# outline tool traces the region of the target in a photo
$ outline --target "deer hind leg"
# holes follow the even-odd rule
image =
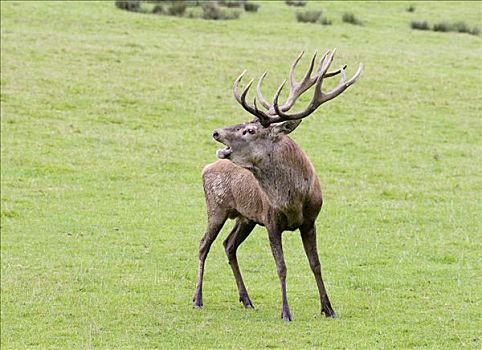
[[[321,272],[321,268],[317,251],[316,240],[316,227],[312,224],[308,226],[300,228],[301,235],[303,244],[310,266],[315,278],[317,284],[321,306],[321,313],[324,313],[326,317],[336,318],[337,317],[332,307],[324,285]]]
[[[202,288],[205,262],[211,246],[213,242],[216,238],[219,232],[223,226],[227,218],[228,214],[227,212],[222,212],[224,213],[210,214],[208,217],[208,226],[206,231],[200,242],[199,247],[199,258],[198,273],[197,277],[196,290],[193,299],[193,306],[196,308],[201,308],[203,304],[202,301]]]
[[[238,218],[235,225],[230,233],[223,243],[225,248],[225,251],[234,275],[239,293],[240,300],[246,308],[254,308],[244,284],[242,276],[239,267],[236,254],[238,246],[249,236],[256,224],[253,222],[243,218]]]

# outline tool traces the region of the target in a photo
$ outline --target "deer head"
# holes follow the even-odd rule
[[[335,49],[326,53],[320,60],[313,76],[312,75],[316,58],[316,52],[312,58],[310,66],[301,82],[295,81],[294,74],[296,66],[303,56],[303,52],[293,61],[289,75],[290,91],[286,102],[280,106],[278,102],[280,94],[287,80],[280,85],[275,94],[272,104],[268,103],[261,93],[261,86],[267,72],[262,75],[257,85],[257,98],[255,97],[252,105],[245,100],[253,80],[248,83],[240,95],[238,91],[238,86],[246,71],[241,74],[236,80],[233,87],[234,97],[246,111],[255,116],[254,120],[250,122],[214,130],[213,139],[227,146],[217,151],[218,158],[231,160],[237,165],[247,168],[255,167],[269,155],[276,151],[277,143],[299,125],[302,119],[310,115],[322,104],[338,96],[360,78],[363,68],[362,63],[352,78],[346,81],[345,76],[346,65],[336,71],[328,72],[336,51]],[[303,111],[291,114],[286,113],[292,108],[298,98],[314,85],[314,92],[311,102]],[[326,93],[321,91],[324,78],[332,77],[339,74],[341,75],[340,83],[333,89]],[[265,112],[257,107],[257,99],[265,109]]]
[[[218,129],[213,132],[213,138],[217,141],[223,143],[226,147],[217,151],[218,158],[227,159],[242,167],[250,169],[260,165],[267,154],[271,154],[278,142],[283,136],[288,134],[298,126],[301,120],[288,121],[271,125],[267,127],[263,127],[259,121],[256,120],[251,122]]]

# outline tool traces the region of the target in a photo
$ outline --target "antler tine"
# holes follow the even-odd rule
[[[246,97],[249,90],[254,80],[255,79],[251,79],[247,85],[246,86],[241,95],[241,103],[246,107],[251,107],[246,101]]]
[[[320,75],[323,77],[326,73],[332,62],[334,58],[334,56],[336,52],[336,48],[334,48],[333,51],[329,52],[329,54],[324,63],[320,71]]]
[[[336,47],[332,52],[328,51],[325,56],[323,60],[323,64],[321,64],[321,69],[318,76],[317,77],[315,86],[314,90],[314,95],[310,104],[307,109],[315,105],[316,101],[322,99],[323,95],[321,89],[323,82],[324,76],[332,62],[336,51]]]
[[[314,64],[317,54],[316,50],[312,58],[309,68],[304,77],[302,81],[299,85],[301,86],[306,81],[317,80],[315,79],[311,79],[311,74],[313,70],[314,66]]]
[[[241,74],[235,81],[233,85],[233,93],[236,100],[241,104],[244,109],[256,117],[261,121],[265,123],[269,118],[265,113],[259,110],[256,106],[254,107],[247,103],[246,98],[248,92],[253,82],[253,79],[249,82],[240,96],[238,92],[238,87],[239,83],[246,72],[246,70],[241,73]]]
[[[328,78],[334,76],[343,72],[347,67],[346,63],[344,66],[337,70],[332,72],[327,72],[324,76],[324,78]]]
[[[258,82],[256,92],[257,92],[257,96],[260,102],[263,106],[264,107],[269,110],[271,106],[270,106],[269,102],[265,99],[261,92],[261,89],[262,83],[264,79],[267,74],[267,71],[263,73]]]
[[[268,127],[271,123],[270,117],[268,116],[263,112],[258,109],[256,102],[256,96],[253,101],[254,105],[254,110],[255,108],[256,113],[258,113],[257,117],[259,121],[263,127]]]
[[[295,68],[305,52],[303,50],[300,55],[294,60],[291,66],[289,76],[290,87],[290,91],[286,102],[282,105],[281,109],[284,111],[288,111],[294,104],[298,97],[312,85],[315,81],[311,81],[311,74],[314,66],[314,62],[316,57],[316,51],[311,61],[309,68],[301,82],[296,82],[294,75]]]
[[[315,92],[311,101],[307,108],[301,112],[293,114],[285,114],[278,106],[277,102],[279,93],[283,87],[281,86],[274,100],[273,106],[278,117],[274,118],[271,118],[271,123],[275,123],[290,120],[295,120],[305,118],[317,109],[322,104],[334,98],[340,94],[359,79],[363,70],[363,64],[360,64],[356,73],[347,81],[345,81],[345,75],[344,70],[346,66],[343,67],[339,70],[342,74],[339,85],[326,94],[321,91],[321,88],[325,74],[332,62],[336,50],[333,50],[323,63],[321,71],[316,80]]]
[[[278,102],[279,96],[286,82],[286,78],[281,85],[278,88],[275,94],[273,103],[273,107],[276,113],[279,116],[281,112],[279,106],[278,107]],[[274,120],[277,118],[272,118],[272,120]],[[274,122],[276,121],[272,121]]]
[[[325,74],[322,73],[324,66],[324,62],[326,62],[326,58],[330,51],[328,51],[321,59],[316,70],[317,72],[315,76],[311,77],[317,53],[314,54],[310,64],[309,68],[302,81],[298,83],[294,80],[293,75],[294,68],[301,57],[301,55],[296,59],[290,71],[290,92],[287,101],[282,105],[280,109],[285,112],[292,108],[298,98],[306,91],[315,84],[320,74],[326,77],[330,77],[336,75],[340,71],[327,73],[324,69]]]
[[[324,93],[323,100],[320,104],[330,100],[342,93],[345,90],[359,79],[363,70],[364,66],[361,62],[358,69],[354,75],[349,80],[345,82],[345,76],[343,68],[342,71],[342,76],[339,85],[329,92],[325,94]]]
[[[330,51],[329,49],[322,57],[320,60],[318,64],[317,70],[317,74],[318,76],[321,71],[323,67],[324,62],[327,56],[329,55]]]
[[[238,92],[238,87],[239,83],[243,77],[247,70],[244,70],[238,77],[235,81],[233,85],[233,93],[235,98],[238,102],[238,103],[242,104],[241,98]]]
[[[291,86],[295,85],[296,83],[294,76],[294,72],[296,67],[298,63],[301,59],[304,54],[304,51],[301,51],[301,52],[298,56],[293,62],[290,68],[289,77],[289,81]]]

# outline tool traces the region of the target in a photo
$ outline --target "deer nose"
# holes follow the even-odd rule
[[[218,139],[220,135],[218,131],[216,130],[214,130],[212,136],[215,140],[219,140]]]

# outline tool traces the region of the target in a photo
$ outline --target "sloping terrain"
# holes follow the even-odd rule
[[[411,20],[464,21],[471,27],[482,23],[480,2],[414,2],[415,12],[405,11],[411,3],[312,2],[304,10],[319,10],[334,23],[330,26],[296,23],[295,9],[280,2],[260,2],[259,13],[245,13],[236,21],[211,21],[134,13],[118,10],[112,2],[1,2],[1,343],[3,349],[38,348],[369,348],[481,348],[481,209],[482,175],[481,36],[410,30]],[[293,136],[312,160],[324,189],[325,203],[317,223],[320,258],[331,301],[340,318],[335,321],[320,317],[316,287],[297,231],[284,233],[288,296],[295,321],[286,325],[279,318],[281,300],[275,266],[264,229],[258,227],[239,250],[239,263],[256,310],[243,310],[221,242],[233,224],[226,225],[212,249],[206,267],[203,311],[192,310],[191,301],[196,277],[198,244],[205,227],[206,216],[200,173],[204,165],[215,160],[216,145],[211,139],[212,129],[252,119],[232,98],[232,81],[246,68],[248,77],[258,77],[268,69],[264,90],[269,97],[287,75],[291,61],[304,49],[308,55],[337,47],[334,67],[347,63],[350,75],[362,61],[366,68],[360,81],[302,123]],[[345,11],[352,11],[364,24],[356,26],[340,21]],[[306,56],[299,68],[299,76],[309,63]],[[309,93],[300,100],[299,108],[311,98]]]

